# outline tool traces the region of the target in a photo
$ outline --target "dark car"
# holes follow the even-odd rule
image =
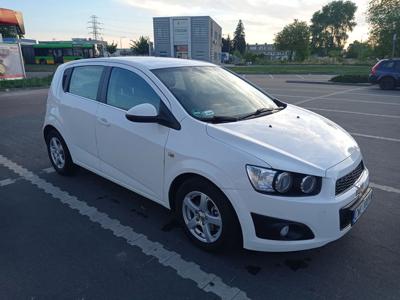
[[[394,89],[400,85],[400,59],[384,59],[376,63],[371,70],[369,77],[370,82],[374,84],[379,84],[381,89],[386,90]]]

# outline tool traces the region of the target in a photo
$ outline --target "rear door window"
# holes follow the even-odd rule
[[[394,61],[386,61],[382,62],[382,63],[380,67],[385,70],[393,70],[395,63]]]
[[[97,95],[102,73],[105,67],[102,66],[82,66],[74,68],[71,77],[69,87],[69,92],[76,95],[90,99],[95,100],[97,99]]]

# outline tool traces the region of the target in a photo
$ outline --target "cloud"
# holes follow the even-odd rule
[[[190,0],[170,0],[166,1],[158,0],[114,0],[134,8],[143,10],[154,16],[171,16],[194,15],[209,15],[214,19],[222,26],[224,34],[232,34],[239,19],[242,19],[246,30],[246,38],[247,42],[254,43],[273,42],[274,35],[286,25],[296,19],[303,20],[309,22],[313,13],[330,1],[310,0],[292,0],[288,1],[276,0]],[[354,0],[360,9],[357,12],[357,22],[361,24],[351,36],[354,39],[360,39],[360,34],[364,35],[364,40],[366,37],[366,32],[365,17],[361,11],[367,4],[367,0]]]

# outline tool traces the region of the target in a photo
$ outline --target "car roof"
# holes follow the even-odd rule
[[[133,56],[121,56],[119,57],[107,57],[97,58],[83,59],[72,62],[67,64],[71,65],[75,63],[90,62],[90,63],[97,62],[108,62],[121,63],[135,67],[141,69],[147,69],[151,70],[154,69],[169,68],[191,66],[214,66],[216,65],[206,62],[202,61],[185,59],[165,57]]]

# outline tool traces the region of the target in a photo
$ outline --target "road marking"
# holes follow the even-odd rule
[[[7,178],[8,179],[0,180],[0,187],[6,186],[14,183],[18,180],[17,179],[13,179]]]
[[[400,139],[393,138],[387,137],[378,136],[363,134],[359,133],[349,132],[350,134],[354,136],[358,136],[368,138],[383,140],[387,141],[400,142]]]
[[[56,172],[54,171],[56,170],[52,167],[47,168],[43,169],[42,168],[42,172],[49,174]]]
[[[355,114],[369,116],[381,117],[388,118],[392,118],[399,119],[400,117],[400,116],[392,115],[377,114],[369,113],[358,112],[341,110],[330,109],[318,108],[308,107],[304,107],[305,109],[312,110],[320,111],[335,112],[353,114]]]
[[[400,189],[394,188],[389,186],[381,185],[374,183],[372,183],[371,181],[370,186],[376,189],[379,189],[384,191],[389,192],[400,194]]]
[[[296,77],[297,77],[304,80],[305,79],[304,76],[300,75],[296,75]]]
[[[0,156],[0,165],[4,166],[39,188],[64,204],[77,211],[82,215],[87,217],[93,222],[98,224],[105,229],[110,230],[116,236],[125,239],[128,244],[138,247],[146,255],[156,258],[163,266],[170,267],[175,270],[180,277],[194,281],[200,289],[214,294],[223,299],[249,299],[245,292],[235,287],[230,286],[224,283],[221,278],[212,273],[208,273],[202,270],[199,265],[183,259],[179,253],[165,249],[162,244],[149,240],[145,235],[136,232],[130,227],[122,225],[118,220],[110,218],[108,215],[97,210],[97,208],[90,206],[85,202],[72,195],[49,182],[39,177],[34,173],[1,155]]]
[[[382,97],[394,97],[399,99],[400,98],[400,94],[398,95],[390,94],[386,94],[382,92],[383,93],[370,93],[366,94],[362,93],[348,93],[351,95],[370,96]]]
[[[274,76],[271,74],[269,74],[270,79],[274,79]]]
[[[357,87],[359,88],[348,89],[335,92],[320,96],[318,96],[314,97],[299,101],[294,104],[298,105],[303,104],[314,100],[316,99],[329,97],[334,95],[343,94],[352,91],[359,90],[364,88],[366,87]]]
[[[361,100],[346,98],[323,98],[320,100],[326,100],[350,102],[369,103],[374,104],[391,105],[400,106],[400,103],[387,102],[375,101]],[[308,98],[308,96],[292,95],[279,94],[271,93],[275,96],[282,97],[287,97],[304,98]],[[318,100],[318,98],[315,99]]]

